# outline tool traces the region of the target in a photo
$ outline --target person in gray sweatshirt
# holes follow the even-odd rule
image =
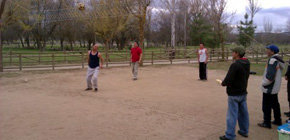
[[[266,47],[267,51],[267,54],[269,58],[267,62],[267,63],[263,77],[262,84],[261,88],[263,93],[263,97],[262,108],[264,116],[264,120],[262,123],[258,123],[258,126],[266,128],[271,128],[271,111],[273,108],[274,112],[274,120],[272,124],[277,125],[282,125],[280,106],[278,99],[278,93],[280,89],[281,85],[282,77],[282,72],[285,66],[285,62],[282,59],[278,54],[279,53],[279,49],[276,45],[271,45]]]

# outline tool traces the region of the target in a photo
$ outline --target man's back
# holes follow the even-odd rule
[[[237,60],[231,65],[227,75],[224,81],[223,80],[223,85],[226,85],[227,87],[227,92],[229,96],[234,96],[247,94],[247,89],[248,81],[250,70],[250,63],[247,58],[242,58]]]

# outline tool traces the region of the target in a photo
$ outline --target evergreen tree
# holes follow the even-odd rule
[[[239,43],[245,47],[246,48],[250,46],[254,37],[254,33],[255,33],[256,26],[253,25],[253,20],[249,20],[249,17],[247,13],[246,13],[244,17],[245,21],[240,21],[240,26],[238,26],[239,36]]]
[[[199,46],[199,42],[200,44],[202,42],[206,44],[206,46],[211,47],[209,48],[214,48],[218,46],[217,39],[214,32],[213,33],[213,28],[205,18],[200,14],[196,14],[193,19],[190,26],[191,27],[190,34],[192,45]]]

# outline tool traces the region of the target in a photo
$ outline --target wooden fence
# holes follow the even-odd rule
[[[78,66],[84,69],[87,64],[87,52],[68,52],[46,53],[17,53],[11,51],[3,55],[4,65],[4,70],[22,70],[27,68],[31,69],[36,68],[43,68],[50,69],[54,70],[59,67],[67,67]],[[143,63],[148,64],[172,64],[175,62],[192,63],[197,61],[197,50],[189,49],[175,49],[177,50],[165,51],[146,51],[143,53],[144,59]],[[114,64],[126,64],[130,65],[130,51],[111,51],[108,53],[108,57],[104,56],[107,54],[101,52],[105,60],[104,65],[107,67]],[[224,53],[224,59],[221,58],[223,53],[219,50],[211,49],[209,51],[209,62],[224,61],[231,61],[231,51],[227,49]],[[254,51],[248,51],[246,55],[250,60],[254,63],[266,62],[267,58],[266,54],[264,52]],[[290,51],[281,51],[280,55],[286,60],[288,60],[290,55]]]

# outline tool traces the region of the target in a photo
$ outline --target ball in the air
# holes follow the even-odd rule
[[[85,4],[83,3],[78,3],[78,9],[81,11],[85,10]]]

